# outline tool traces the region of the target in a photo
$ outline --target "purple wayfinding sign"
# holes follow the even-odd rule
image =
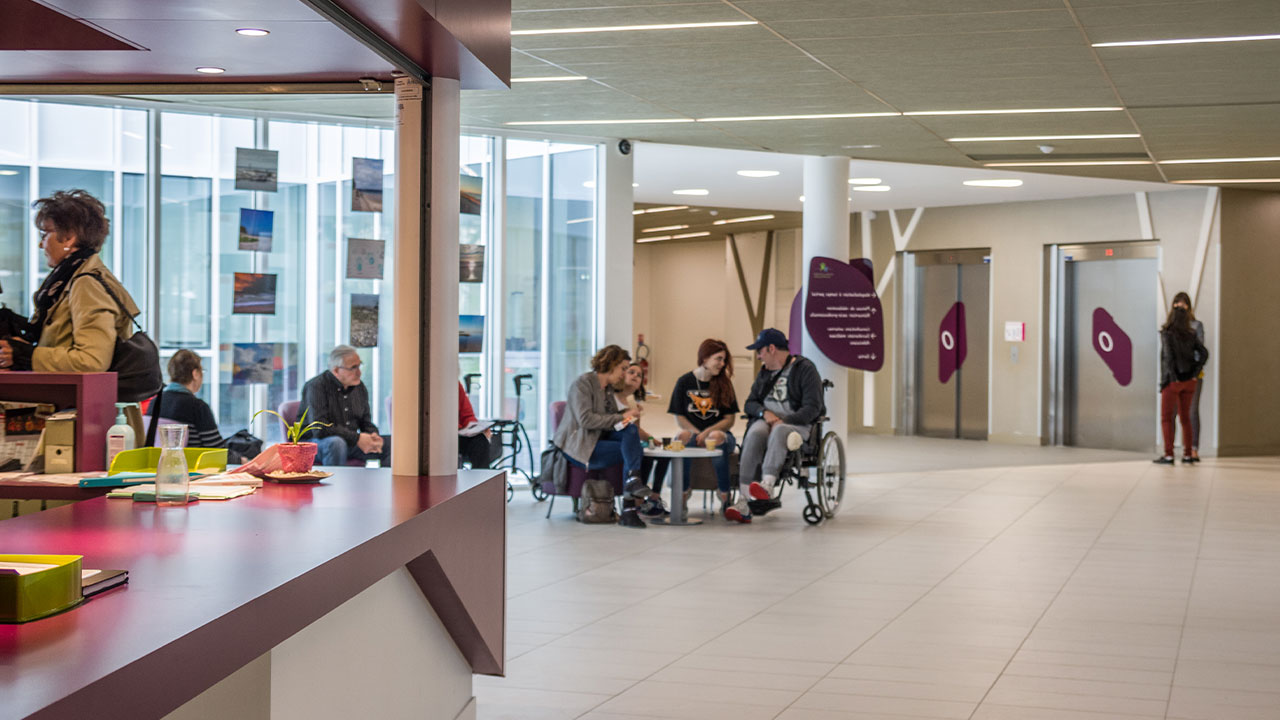
[[[1111,314],[1099,307],[1094,310],[1092,318],[1092,346],[1111,371],[1119,385],[1128,386],[1132,380],[1133,368],[1133,346],[1130,337],[1115,321]]]
[[[884,362],[883,315],[880,301],[865,269],[832,258],[814,257],[810,264],[804,312],[805,328],[824,355],[839,365],[867,371],[878,371]]]
[[[956,301],[940,323],[939,334],[939,381],[943,384],[947,383],[958,369],[959,370],[967,356],[967,335],[964,304]]]

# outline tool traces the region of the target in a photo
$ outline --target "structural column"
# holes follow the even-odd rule
[[[458,365],[458,280],[459,274],[458,219],[459,175],[459,81],[434,77],[429,89],[405,77],[397,80],[396,165],[396,190],[397,206],[394,263],[395,293],[393,364],[393,473],[406,475],[453,474],[457,469]]]
[[[851,160],[846,157],[805,157],[803,175],[804,202],[802,226],[803,258],[802,270],[804,298],[808,293],[810,260],[815,257],[828,257],[844,262],[849,262],[850,225],[849,188],[848,181]],[[847,408],[849,373],[848,369],[829,360],[816,346],[806,328],[803,333],[802,354],[815,363],[822,377],[835,383],[835,387],[825,395],[828,421],[826,429],[837,431],[842,439],[848,435],[848,412]]]
[[[597,217],[600,223],[595,282],[597,304],[595,337],[598,346],[615,344],[633,351],[636,338],[632,336],[633,320],[634,222],[633,216],[634,200],[633,184],[634,163],[630,143],[625,144],[629,152],[623,153],[617,139],[605,143],[597,185]]]

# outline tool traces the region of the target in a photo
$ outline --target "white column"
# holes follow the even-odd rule
[[[395,474],[452,474],[457,468],[458,297],[459,81],[434,78],[428,91],[407,78],[397,81],[396,233],[394,262],[395,288],[393,379],[394,383],[392,465]],[[429,358],[421,354],[422,333],[427,332]],[[422,455],[421,437],[430,438],[425,459]],[[425,200],[431,209],[424,228]],[[427,317],[423,319],[424,297]]]
[[[805,198],[802,223],[803,263],[802,270],[804,291],[807,298],[809,264],[812,258],[821,256],[849,262],[850,221],[848,176],[850,168],[850,159],[846,157],[806,157],[804,162],[803,187]],[[848,430],[848,369],[831,361],[816,347],[806,328],[801,353],[815,363],[822,377],[835,383],[835,387],[826,393],[825,400],[829,420],[825,429],[837,431],[840,437],[846,437]]]
[[[619,150],[619,140],[607,141],[603,149],[597,181],[597,217],[599,221],[595,285],[597,300],[595,336],[598,348],[612,343],[633,351],[635,339],[632,335],[633,313],[634,235],[633,215],[634,201],[633,183],[634,155],[630,152],[624,154]]]

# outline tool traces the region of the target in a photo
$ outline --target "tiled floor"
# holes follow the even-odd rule
[[[523,491],[509,506],[507,678],[476,677],[479,718],[634,720],[641,718],[836,720],[943,718],[987,720],[1280,719],[1280,459],[1206,461],[1200,467],[1157,467],[1144,458],[1135,461],[912,471],[854,476],[841,515],[817,528],[806,527],[794,492],[783,510],[743,528],[712,517],[701,527],[634,530],[577,524],[562,500],[551,517]],[[922,455],[955,453],[956,445],[917,445]]]

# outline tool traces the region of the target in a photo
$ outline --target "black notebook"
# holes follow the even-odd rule
[[[103,570],[83,569],[82,574],[82,596],[86,598],[123,584],[128,581],[128,570]]]

